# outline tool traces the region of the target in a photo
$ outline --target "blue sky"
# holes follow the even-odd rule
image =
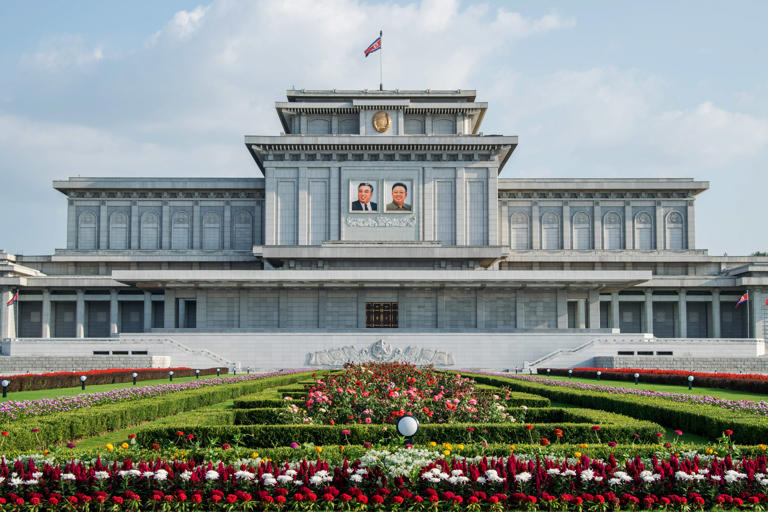
[[[768,249],[763,202],[768,183],[768,66],[763,65],[768,39],[764,25],[768,12],[767,2],[505,2],[467,3],[437,0],[414,3],[298,0],[286,3],[233,1],[29,2],[0,2],[0,168],[5,221],[0,229],[0,247],[14,253],[47,254],[65,245],[66,200],[49,186],[52,180],[75,176],[253,176],[259,174],[243,145],[244,134],[277,134],[281,130],[272,106],[290,88],[377,88],[379,60],[362,58],[362,50],[384,29],[384,84],[386,88],[476,88],[479,100],[490,102],[482,131],[519,136],[520,144],[502,177],[690,177],[711,182],[711,188],[697,199],[697,245],[715,254],[739,255]]]

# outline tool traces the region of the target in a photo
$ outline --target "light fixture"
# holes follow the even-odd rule
[[[132,372],[131,376],[132,374],[133,385],[136,385],[137,380],[137,376],[138,376],[137,372]]]
[[[2,387],[2,396],[3,398],[7,398],[7,389],[10,383],[10,381],[5,379],[1,381],[0,380],[0,384]]]
[[[85,383],[87,379],[87,376],[83,375],[80,376],[81,385],[81,389],[84,390],[85,390]]]
[[[639,381],[639,378],[640,374],[636,372],[635,374],[634,372],[634,381],[635,385],[637,385]]]
[[[602,374],[602,372],[598,370],[596,373],[597,380],[599,381]]]
[[[419,423],[418,419],[411,415],[403,415],[398,421],[396,426],[398,433],[405,438],[405,444],[412,444],[412,437],[419,431]]]
[[[687,378],[688,382],[688,389],[691,390],[692,390],[693,380],[694,382],[694,377],[693,375],[689,375]]]
[[[199,379],[200,370],[198,369],[195,370],[195,375],[196,379]]]
[[[169,379],[171,383],[173,381],[173,377],[174,373],[172,370],[168,372],[169,374]]]

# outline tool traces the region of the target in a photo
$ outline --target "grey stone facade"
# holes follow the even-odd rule
[[[479,129],[488,104],[476,101],[474,91],[288,91],[288,101],[275,104],[284,132],[278,136],[245,136],[245,145],[263,178],[71,178],[53,183],[67,198],[67,246],[45,257],[0,253],[0,291],[6,303],[18,289],[20,300],[0,313],[0,338],[30,340],[130,339],[130,332],[144,335],[253,333],[252,343],[262,343],[266,334],[308,333],[327,341],[327,333],[357,333],[362,339],[383,326],[376,319],[380,307],[388,333],[465,333],[469,342],[476,333],[512,334],[516,344],[524,332],[559,331],[566,337],[576,334],[650,333],[658,338],[764,338],[768,332],[768,258],[712,256],[695,244],[695,200],[710,184],[690,179],[539,179],[497,178],[517,145],[517,136],[482,136]],[[229,343],[220,360],[240,362],[240,353]],[[732,305],[748,290],[751,301],[736,309]],[[370,202],[361,207],[361,189],[370,193]],[[396,188],[406,199],[396,204]]]

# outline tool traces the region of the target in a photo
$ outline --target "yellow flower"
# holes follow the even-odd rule
[[[114,447],[111,443],[108,443],[104,446],[106,446],[107,450],[112,451],[113,451]]]
[[[255,451],[251,454],[251,458],[258,458],[259,455],[257,451],[256,453]]]
[[[763,451],[765,451],[768,447],[764,444],[758,444],[758,447]]]
[[[437,443],[433,441],[429,443],[429,446],[434,447],[438,444]]]
[[[511,452],[515,452],[513,451],[517,448],[516,447],[515,445],[509,445],[509,451]]]
[[[451,451],[446,449],[446,450],[443,451],[443,453],[445,456],[449,456],[451,452],[449,452]]]
[[[458,450],[462,450],[464,449],[464,445],[462,444],[458,444],[457,446]]]
[[[45,451],[44,449],[43,455],[48,455],[50,452],[50,450],[46,449]]]
[[[574,457],[579,458],[582,456],[582,453],[577,451],[575,452],[574,453]]]
[[[315,449],[317,453],[321,453],[323,449],[321,448],[323,447],[317,446],[316,445]]]
[[[339,447],[338,447],[340,452],[343,452],[345,448],[343,445],[339,445]]]
[[[714,451],[710,448],[706,448],[708,449],[705,449],[705,453],[708,454],[712,454],[713,452]]]
[[[580,446],[578,447],[583,449],[588,447],[588,444],[584,443],[582,443],[577,446]]]
[[[129,444],[127,442],[123,442],[121,445],[122,450],[123,449],[127,449],[129,448]]]

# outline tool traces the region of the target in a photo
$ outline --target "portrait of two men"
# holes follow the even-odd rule
[[[355,192],[357,199],[351,202],[350,210],[353,212],[377,212],[379,204],[376,200],[378,192],[377,190],[378,182],[373,181],[369,182],[358,181],[360,182],[350,182],[350,187],[355,189],[350,191],[350,197],[355,197]],[[391,183],[386,182],[384,193],[389,195],[390,201],[385,204],[383,211],[387,213],[408,213],[412,211],[412,201],[409,195],[409,187],[412,191],[412,186],[410,181],[399,181]]]

